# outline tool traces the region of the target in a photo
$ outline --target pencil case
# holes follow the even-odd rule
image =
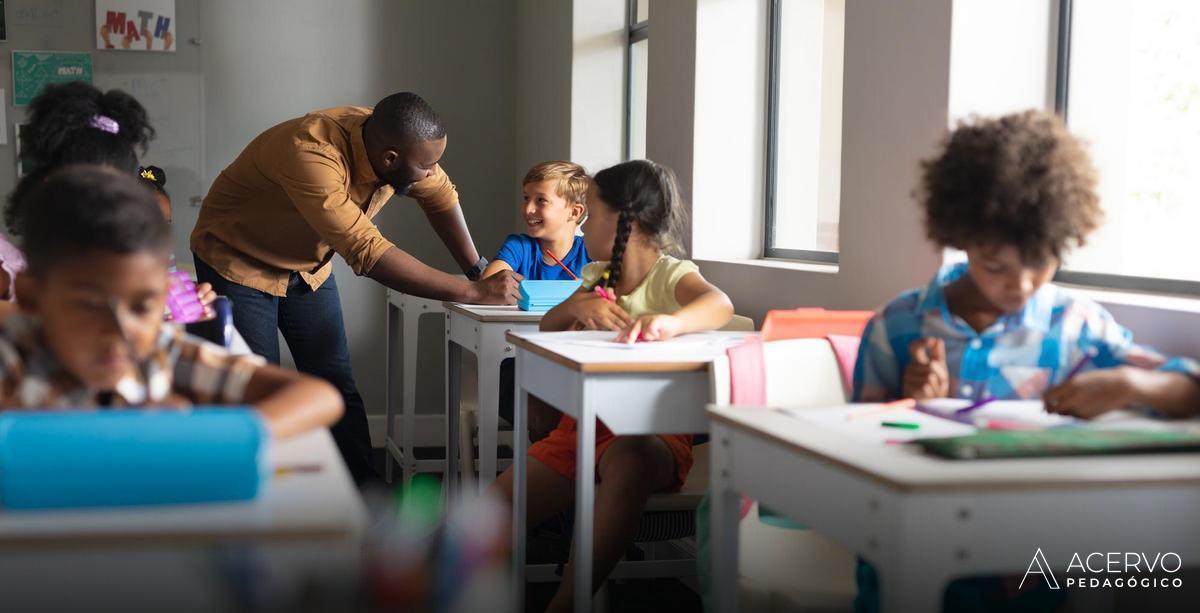
[[[43,412],[11,412],[0,415],[0,506],[7,510],[183,504],[249,500],[258,494],[263,477],[269,434],[257,412],[248,408],[209,408],[188,409]]]
[[[565,300],[582,286],[579,280],[526,280],[520,282],[519,287],[520,297],[518,301],[518,306],[522,311],[541,312],[547,311]]]
[[[192,323],[203,319],[205,312],[204,306],[200,301],[197,293],[195,284],[187,273],[183,271],[170,272],[170,282],[167,297],[167,306],[172,316],[172,322],[183,324]]]
[[[1087,428],[1053,428],[1039,431],[1003,431],[989,430],[970,435],[944,438],[922,439],[913,441],[928,453],[952,459],[1023,458],[1027,457],[1189,452],[1200,451],[1200,433],[1185,431],[1142,431],[1102,430]]]

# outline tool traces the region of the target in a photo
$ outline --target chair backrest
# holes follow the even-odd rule
[[[805,338],[760,343],[762,351],[762,365],[764,370],[765,402],[770,405],[794,407],[839,405],[847,402],[847,397],[843,386],[840,367],[830,343],[825,338]],[[714,360],[710,372],[712,398],[715,404],[728,406],[731,402],[732,390],[729,357],[724,355]]]
[[[874,314],[872,311],[832,311],[819,308],[803,308],[791,310],[771,310],[766,316],[762,331],[762,340],[771,341],[788,339],[824,337],[828,335],[838,335],[860,337],[866,325]]]

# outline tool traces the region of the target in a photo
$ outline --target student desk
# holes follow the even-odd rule
[[[464,350],[472,352],[477,356],[477,378],[479,437],[479,491],[486,489],[496,479],[498,464],[499,412],[499,389],[500,369],[502,361],[513,356],[513,348],[504,338],[510,332],[525,333],[536,332],[544,313],[523,311],[516,306],[471,305],[448,302],[444,305],[446,313],[446,396],[447,453],[446,490],[451,497],[457,495],[461,455],[459,450],[461,357]],[[466,469],[473,471],[473,466]]]
[[[615,332],[592,331],[536,334],[509,334],[505,337],[516,349],[514,430],[524,434],[528,397],[531,393],[578,421],[578,444],[574,544],[576,579],[575,611],[582,612],[591,608],[596,417],[602,420],[617,435],[636,435],[708,432],[708,418],[703,408],[710,398],[709,364],[729,347],[749,335],[741,332],[714,332],[686,336],[663,343],[645,343],[631,349],[601,344],[614,338]],[[525,557],[525,504],[527,436],[514,436],[513,539],[515,611],[523,608]]]
[[[976,460],[948,460],[924,455],[912,446],[871,444],[833,430],[815,420],[762,408],[708,407],[712,423],[712,517],[713,600],[716,611],[737,611],[737,546],[740,497],[743,493],[823,534],[869,560],[879,572],[883,611],[940,611],[944,588],[951,579],[964,576],[1025,573],[1039,547],[1063,589],[1085,598],[1089,591],[1066,588],[1065,579],[1100,575],[1065,574],[1073,553],[1108,552],[1176,552],[1186,566],[1200,560],[1200,533],[1195,528],[1200,499],[1200,454],[1179,454]],[[1042,575],[1029,575],[1030,580],[1042,581]]]
[[[258,498],[250,502],[176,506],[70,510],[0,512],[0,581],[0,590],[8,603],[31,598],[53,610],[80,604],[93,609],[100,604],[137,597],[141,610],[166,610],[197,610],[226,608],[219,599],[228,597],[230,567],[229,556],[241,556],[264,571],[258,580],[277,597],[292,597],[302,584],[339,572],[355,573],[361,557],[360,544],[368,520],[365,507],[327,429],[319,429],[271,445],[267,466],[320,467],[317,471],[270,476]]]
[[[415,473],[438,472],[445,470],[446,462],[440,459],[418,459],[415,454],[416,383],[419,325],[421,316],[431,314],[444,314],[443,301],[417,297],[388,289],[387,296],[385,383],[386,426],[385,447],[389,457],[386,464],[385,475],[387,483],[392,483],[394,470],[393,461],[401,466],[404,483],[409,483]],[[401,419],[401,438],[398,443],[395,438],[394,422],[396,413],[393,376],[401,362],[403,369],[401,378],[402,386],[399,414]],[[400,349],[399,331],[403,336],[403,361],[399,359]]]

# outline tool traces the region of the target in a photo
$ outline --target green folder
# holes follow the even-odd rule
[[[1103,430],[1087,428],[1056,428],[1039,431],[982,431],[975,434],[955,437],[922,439],[913,441],[929,453],[952,459],[973,459],[1089,455],[1101,455],[1200,451],[1200,432],[1184,431]]]

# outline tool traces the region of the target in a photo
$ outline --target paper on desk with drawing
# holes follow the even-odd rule
[[[1030,427],[1045,428],[1080,424],[1080,420],[1066,416],[1047,412],[1041,399],[1035,400],[995,400],[969,413],[970,418],[978,423],[988,420],[997,420],[1007,422],[1016,422]],[[919,401],[921,405],[929,411],[950,417],[958,410],[973,404],[970,400],[942,398]]]
[[[677,337],[664,341],[643,341],[632,343],[616,342],[617,333],[602,336],[588,331],[587,335],[573,336],[568,333],[557,334],[552,338],[540,338],[541,341],[607,349],[617,349],[635,351],[670,350],[675,351],[688,348],[700,349],[707,348],[714,349],[732,346],[744,339],[727,335],[689,334]]]
[[[857,404],[836,407],[816,408],[779,408],[775,410],[819,427],[860,441],[876,444],[884,444],[892,441],[905,442],[917,439],[968,435],[976,432],[977,428],[899,406],[889,409],[879,404]],[[915,424],[916,428],[887,427],[885,423]]]

